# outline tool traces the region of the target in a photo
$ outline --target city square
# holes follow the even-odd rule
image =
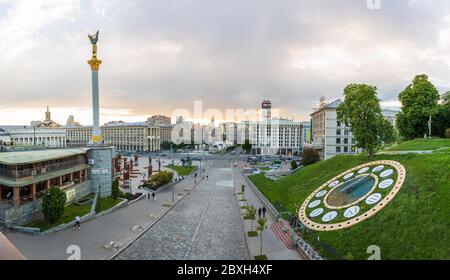
[[[216,3],[199,0],[203,9],[188,1],[170,5],[164,1],[131,1],[127,4],[111,1],[66,1],[40,0],[33,3],[0,1],[0,31],[3,40],[0,75],[4,78],[0,108],[0,260],[102,260],[110,263],[128,261],[170,261],[182,264],[179,275],[214,275],[219,269],[205,265],[232,262],[255,264],[283,260],[300,267],[305,261],[362,260],[450,260],[449,200],[450,180],[450,95],[448,58],[450,5],[442,1],[436,7],[421,0],[398,3],[359,0],[351,3],[293,1],[233,3]],[[193,261],[204,261],[205,267],[187,267]],[[12,34],[19,36],[17,46],[6,39]],[[260,271],[270,274],[269,266]]]

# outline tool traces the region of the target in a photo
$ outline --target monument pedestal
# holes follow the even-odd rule
[[[89,162],[90,168],[89,172],[92,192],[96,193],[100,192],[100,198],[111,196],[112,183],[114,179],[113,160],[115,156],[115,151],[114,147],[104,146],[93,146],[89,148],[88,155]]]

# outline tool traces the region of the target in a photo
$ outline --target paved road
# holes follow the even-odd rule
[[[116,257],[116,259],[143,259],[147,260],[151,259],[202,260],[244,260],[249,259],[248,251],[239,214],[239,208],[234,192],[234,185],[232,172],[227,161],[212,161],[212,166],[208,171],[209,178],[201,182],[195,189],[142,236]]]

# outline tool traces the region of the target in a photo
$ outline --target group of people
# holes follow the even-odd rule
[[[258,208],[258,216],[260,220],[262,216],[264,219],[265,217],[266,211],[267,211],[265,206],[264,206],[261,208],[262,207]]]
[[[156,196],[155,192],[151,192],[153,193],[147,193],[147,199],[153,198],[151,199],[156,200]]]

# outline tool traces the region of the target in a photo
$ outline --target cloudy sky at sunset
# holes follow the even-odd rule
[[[381,0],[381,9],[369,9],[365,0],[104,0],[0,0],[0,124],[28,124],[32,120],[43,120],[45,106],[50,106],[55,122],[64,123],[70,114],[83,124],[90,123],[91,89],[89,67],[86,62],[92,49],[86,35],[100,29],[99,56],[104,62],[100,71],[101,123],[113,120],[140,121],[153,114],[172,114],[173,110],[180,108],[192,109],[194,101],[201,100],[205,109],[255,108],[266,98],[286,116],[305,121],[322,95],[329,100],[341,97],[344,86],[352,82],[373,84],[378,87],[379,98],[388,106],[396,106],[397,95],[417,74],[426,73],[442,93],[450,88],[450,0]]]

